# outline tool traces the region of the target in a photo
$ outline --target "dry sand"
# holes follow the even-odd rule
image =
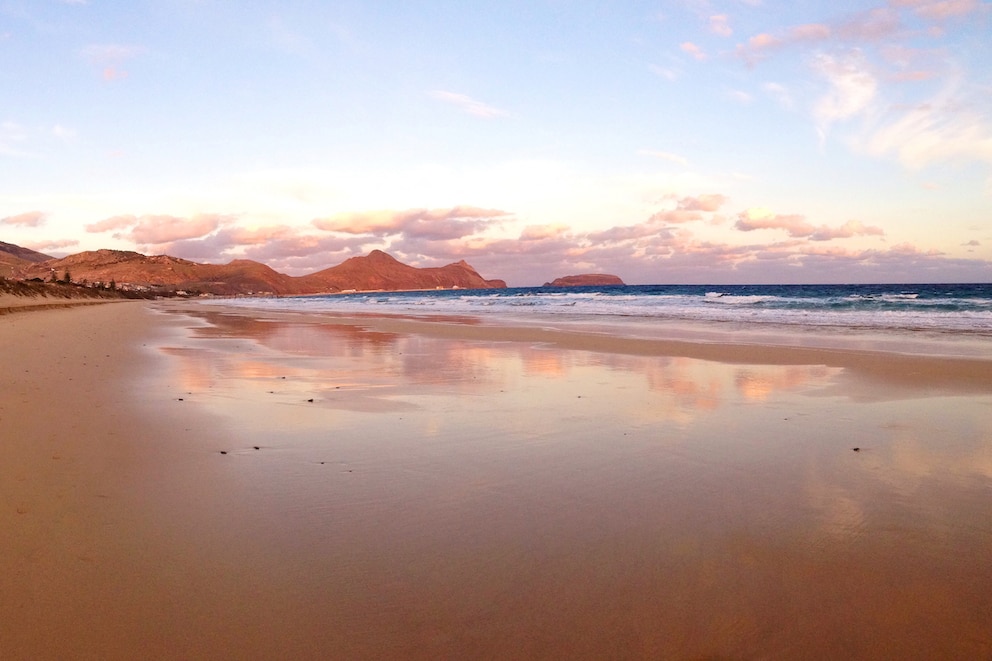
[[[194,305],[125,303],[2,316],[0,329],[4,371],[0,399],[0,659],[93,658],[988,658],[992,653],[992,574],[986,565],[992,546],[992,371],[988,362],[844,352],[616,341],[587,335],[387,319],[253,318]]]

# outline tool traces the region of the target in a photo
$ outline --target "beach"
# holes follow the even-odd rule
[[[0,415],[0,659],[406,658],[622,659],[985,658],[992,655],[992,517],[992,362],[980,359],[817,347],[618,336],[602,330],[487,323],[476,318],[277,313],[187,302],[125,302],[0,315],[0,348],[5,359]]]

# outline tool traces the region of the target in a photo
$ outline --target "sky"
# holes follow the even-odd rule
[[[311,0],[0,0],[0,240],[59,256],[106,247],[221,264],[246,257],[298,276],[380,248],[416,267],[466,261],[484,276],[527,287],[569,274],[612,273],[631,283],[992,282],[992,2],[979,0],[879,0],[875,2],[792,0],[501,0]]]

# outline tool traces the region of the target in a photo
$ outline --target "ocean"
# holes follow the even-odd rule
[[[396,292],[373,292],[297,297],[230,299],[226,303],[276,311],[357,314],[368,313],[413,316],[459,316],[480,317],[496,322],[551,324],[594,324],[601,327],[624,328],[628,334],[643,335],[680,326],[708,330],[716,340],[728,332],[756,337],[762,335],[815,337],[888,339],[903,342],[909,339],[918,344],[917,350],[957,353],[992,356],[992,283],[978,284],[741,285],[648,285],[558,288],[538,287],[480,290],[447,290]]]

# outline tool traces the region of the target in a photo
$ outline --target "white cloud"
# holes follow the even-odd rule
[[[860,50],[855,49],[842,56],[836,56],[821,53],[815,56],[812,64],[813,68],[827,80],[830,89],[814,104],[813,115],[822,138],[835,122],[852,118],[868,109],[877,95],[878,83],[869,70],[867,62]]]
[[[651,150],[638,150],[639,154],[653,157],[672,162],[684,166],[688,166],[688,160],[683,156],[670,152]]]
[[[56,123],[51,130],[52,136],[61,140],[68,141],[73,139],[77,136],[75,130]]]
[[[649,68],[652,73],[671,82],[677,80],[680,74],[677,70],[670,68],[663,67],[659,65],[650,65]]]
[[[772,82],[767,82],[762,85],[762,89],[777,101],[779,105],[786,109],[792,109],[795,103],[789,90],[784,86],[778,83]]]
[[[434,98],[457,107],[471,115],[486,119],[490,119],[507,115],[507,112],[489,105],[463,94],[440,90],[436,90],[429,93]]]
[[[727,37],[732,35],[733,31],[729,24],[729,19],[727,15],[723,14],[719,15],[713,15],[709,17],[709,28],[711,32],[720,36]]]

